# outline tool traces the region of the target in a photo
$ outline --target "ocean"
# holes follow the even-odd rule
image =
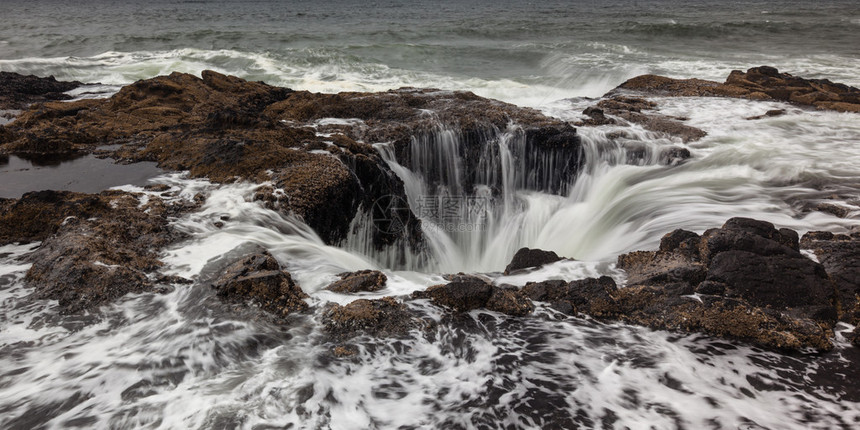
[[[316,429],[547,428],[550,421],[568,428],[745,429],[857,428],[860,424],[860,354],[843,336],[854,328],[844,323],[837,326],[834,352],[782,355],[738,342],[565,316],[540,304],[533,317],[520,319],[474,310],[466,320],[440,323],[431,337],[416,333],[399,340],[360,338],[354,358],[333,359],[319,320],[324,302],[348,303],[357,297],[323,290],[340,272],[373,268],[387,273],[388,287],[360,298],[406,295],[444,281],[444,273],[483,273],[496,284],[521,286],[530,281],[610,276],[623,285],[626,275],[614,266],[619,254],[658,246],[661,235],[680,227],[700,233],[738,215],[755,218],[799,231],[845,231],[860,225],[860,121],[858,114],[811,110],[783,103],[735,99],[661,97],[658,110],[708,132],[704,139],[686,145],[693,157],[677,167],[658,163],[657,149],[682,142],[633,126],[623,130],[645,145],[647,156],[639,163],[628,164],[626,150],[607,137],[619,127],[579,127],[587,160],[581,173],[562,196],[516,188],[517,166],[502,166],[513,179],[486,224],[469,232],[427,228],[431,259],[415,260],[370,249],[358,220],[351,236],[339,246],[327,246],[308,226],[254,203],[255,184],[220,185],[170,172],[149,181],[168,185],[178,198],[208,197],[201,209],[174,222],[189,238],[163,251],[164,273],[195,279],[211,278],[217,259],[251,243],[270,251],[309,295],[313,311],[284,325],[239,319],[227,309],[208,308],[206,285],[179,286],[167,294],[133,294],[92,314],[60,315],[51,301],[33,301],[23,278],[30,265],[22,259],[35,245],[0,246],[0,428]],[[319,92],[378,91],[404,87],[462,90],[541,111],[573,123],[599,97],[631,77],[648,73],[724,81],[730,71],[768,64],[793,75],[860,86],[860,5],[855,1],[509,1],[120,1],[65,2],[5,0],[0,7],[0,70],[96,84],[72,91],[74,97],[104,97],[135,81],[177,71],[197,74],[206,69],[294,89]],[[500,272],[522,246],[552,250],[570,259],[527,274],[505,276]],[[375,145],[404,182],[411,206],[428,191],[420,173],[402,167],[383,142]],[[441,138],[424,144],[454,164],[456,137]],[[845,216],[808,209],[820,202],[844,207]],[[430,318],[446,322],[438,308],[412,303]],[[749,121],[771,109],[786,109],[786,115]],[[147,193],[139,184],[127,183],[119,189]]]

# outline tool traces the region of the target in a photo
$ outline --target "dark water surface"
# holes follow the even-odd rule
[[[860,9],[856,1],[688,1],[666,0],[642,1],[453,1],[222,1],[104,1],[77,2],[12,0],[4,2],[0,31],[0,70],[44,74],[90,82],[121,84],[176,70],[198,73],[207,68],[296,88],[326,91],[349,89],[387,89],[404,85],[476,90],[479,94],[527,104],[579,95],[596,96],[636,74],[655,73],[674,76],[724,79],[730,70],[768,64],[798,75],[829,78],[858,85],[854,70],[860,49]]]
[[[41,157],[27,159],[12,155],[13,156],[0,156],[0,198],[18,198],[26,192],[44,190],[59,190],[89,193],[97,193],[111,187],[126,185],[145,185],[148,180],[163,173],[154,162],[142,162],[128,165],[118,164],[110,159],[101,159],[91,155],[73,158]]]

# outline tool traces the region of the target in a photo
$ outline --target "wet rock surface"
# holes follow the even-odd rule
[[[816,256],[834,283],[839,295],[840,303],[839,313],[840,319],[854,325],[860,324],[860,233],[856,232],[848,234],[835,234],[828,232],[809,232],[803,236],[800,242],[800,247],[812,251]]]
[[[702,236],[688,231],[676,230],[663,237],[657,251],[637,251],[619,256],[618,267],[627,273],[627,286],[619,289],[610,277],[591,278],[570,282],[554,280],[526,284],[521,290],[533,300],[546,302],[555,309],[568,314],[583,314],[606,320],[617,320],[653,328],[704,333],[748,342],[771,349],[827,351],[833,347],[831,340],[839,301],[823,266],[805,257],[798,250],[797,233],[787,229],[777,230],[771,223],[743,218],[732,218],[723,227],[706,231]],[[848,261],[848,254],[840,255],[842,264]]]
[[[658,106],[655,102],[642,98],[616,94],[603,99],[593,106],[587,108],[582,112],[589,117],[580,124],[590,126],[623,124],[625,122],[638,124],[647,130],[680,138],[685,143],[696,141],[707,135],[703,130],[686,125],[679,119],[660,114],[652,111]]]
[[[486,309],[510,315],[519,316],[531,313],[534,307],[529,298],[521,291],[514,289],[507,289],[493,285],[478,277],[466,275],[459,275],[452,278],[451,283],[432,286],[425,290],[413,293],[412,298],[428,298],[432,303],[452,310],[458,313],[466,312],[477,309]]]
[[[503,130],[512,122],[517,124],[527,147],[517,155],[529,166],[540,162],[540,152],[559,160],[559,179],[549,184],[534,183],[532,188],[559,188],[578,171],[580,147],[575,129],[563,122],[546,117],[536,111],[478,97],[471,93],[408,89],[376,93],[317,94],[275,87],[205,70],[200,78],[180,72],[137,82],[125,87],[109,99],[43,103],[21,113],[17,120],[0,128],[0,154],[59,154],[100,152],[123,162],[156,161],[161,169],[188,170],[193,177],[206,177],[219,183],[242,180],[274,182],[273,192],[260,198],[273,208],[302,217],[328,244],[336,244],[347,236],[349,224],[360,211],[371,212],[369,219],[378,224],[371,238],[374,247],[380,248],[405,240],[414,250],[423,244],[419,221],[406,205],[403,184],[369,143],[390,142],[407,167],[414,136],[438,134],[441,124],[463,136],[467,176],[474,182],[481,155],[491,146],[485,138],[488,132]],[[104,145],[119,145],[117,149],[104,150]],[[329,118],[342,119],[338,121],[320,121]]]
[[[69,197],[58,209],[53,207],[40,213],[32,211],[32,205],[22,206],[22,214],[16,214],[14,203],[10,214],[19,217],[30,214],[35,217],[32,223],[51,225],[56,232],[46,238],[40,247],[26,258],[33,264],[26,274],[25,281],[35,288],[34,297],[58,300],[61,311],[67,313],[93,309],[132,292],[156,291],[161,282],[155,274],[161,263],[158,250],[183,236],[169,228],[169,220],[183,212],[193,209],[193,205],[182,203],[170,203],[151,197],[144,203],[134,194],[116,191],[109,191],[94,195],[62,193],[62,197]]]
[[[341,340],[360,335],[368,335],[378,337],[394,337],[406,334],[411,330],[422,327],[424,323],[408,310],[407,306],[392,297],[385,297],[380,299],[358,299],[344,306],[338,304],[330,303],[323,311],[322,321],[325,329],[333,338]]]
[[[110,211],[109,200],[96,195],[63,191],[45,191],[27,193],[19,199],[0,199],[0,245],[12,243],[26,243],[43,240],[58,230],[63,222],[68,217],[76,217],[84,219]]]
[[[380,290],[385,287],[387,280],[387,276],[382,272],[374,270],[365,270],[361,271],[341,274],[341,279],[329,285],[326,289],[336,292],[341,293],[372,292]]]
[[[308,297],[292,279],[289,272],[283,271],[276,259],[267,252],[263,251],[245,257],[227,267],[219,277],[211,284],[219,297],[230,302],[248,302],[256,304],[262,309],[278,317],[283,317],[293,312],[306,310],[308,306],[304,299]]]
[[[617,93],[623,90],[659,96],[715,96],[741,98],[756,100],[771,100],[788,102],[799,105],[843,112],[860,112],[860,89],[822,79],[806,79],[779,72],[776,68],[765,66],[751,68],[744,72],[738,70],[732,71],[724,83],[696,79],[676,79],[653,75],[645,75],[633,78],[620,85],[613,92]]]
[[[9,72],[0,72],[0,110],[14,110],[23,109],[31,104],[46,101],[72,99],[69,95],[63,93],[84,85],[79,82],[66,82],[58,81],[52,76],[46,78]]]
[[[504,274],[506,275],[526,269],[536,268],[562,260],[563,258],[558,256],[554,251],[546,251],[538,249],[532,249],[524,247],[518,250],[514,255],[511,262],[505,267]]]
[[[617,303],[617,317],[623,320],[653,327],[705,332],[714,335],[734,338],[777,349],[804,349],[829,350],[832,346],[830,339],[836,319],[838,302],[833,284],[823,266],[805,257],[798,251],[797,234],[789,229],[778,230],[770,223],[744,218],[732,218],[720,228],[708,230],[701,237],[691,232],[677,230],[664,236],[659,251],[640,251],[619,256],[618,267],[628,273],[628,287],[619,289],[614,296]]]
[[[615,303],[613,296],[617,288],[615,281],[609,277],[604,276],[599,278],[589,278],[569,282],[558,280],[551,280],[534,283],[527,283],[522,290],[531,300],[547,302],[558,311],[573,315],[581,313],[597,317],[612,315],[613,307]]]

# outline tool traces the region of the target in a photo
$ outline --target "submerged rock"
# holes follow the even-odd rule
[[[326,289],[336,292],[342,293],[371,292],[380,290],[385,287],[387,281],[387,277],[383,272],[372,270],[365,270],[361,271],[341,274],[341,279],[329,285]]]
[[[558,256],[554,251],[546,251],[538,249],[530,249],[525,247],[518,250],[513,256],[511,262],[505,267],[504,274],[506,275],[529,268],[538,268],[544,265],[553,263],[564,259]]]
[[[822,79],[806,79],[779,72],[776,68],[765,66],[751,68],[744,72],[738,70],[732,71],[724,83],[695,79],[676,79],[653,75],[638,76],[623,83],[610,94],[623,90],[662,96],[716,96],[740,98],[755,100],[777,100],[822,109],[846,112],[860,112],[860,89]]]
[[[288,272],[281,270],[277,261],[267,251],[247,256],[227,267],[224,271],[212,284],[219,297],[225,300],[233,302],[251,302],[257,304],[262,309],[279,317],[283,317],[293,312],[305,310],[308,306],[304,299],[308,297],[294,282]]]
[[[66,82],[58,81],[52,76],[45,78],[30,75],[28,76],[10,72],[0,72],[0,110],[10,110],[25,109],[29,104],[53,100],[67,100],[72,98],[64,92],[70,91],[82,85],[80,82]]]

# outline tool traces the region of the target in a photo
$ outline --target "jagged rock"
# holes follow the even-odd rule
[[[657,149],[656,161],[663,165],[677,165],[681,163],[692,156],[689,149],[677,146],[662,146]],[[627,164],[636,165],[640,165],[648,162],[649,152],[649,145],[641,141],[629,140],[623,142],[622,145],[625,150],[627,160]]]
[[[629,287],[618,290],[614,297],[617,302],[615,316],[623,320],[653,327],[697,331],[744,340],[765,346],[781,349],[802,349],[808,347],[824,351],[832,347],[829,339],[836,319],[837,300],[834,288],[823,266],[803,256],[798,250],[797,232],[787,229],[777,230],[771,223],[745,218],[731,218],[720,228],[706,231],[701,237],[692,232],[677,230],[664,236],[658,251],[639,251],[619,256],[617,266],[627,272]],[[689,297],[694,292],[699,296]]]
[[[532,249],[525,247],[518,250],[513,256],[511,261],[506,267],[504,273],[506,275],[525,269],[536,268],[562,260],[563,258],[558,256],[554,251],[546,251],[538,249]]]
[[[825,321],[836,319],[836,311],[833,305],[834,299],[834,291],[825,271],[821,265],[803,257],[764,256],[746,251],[726,251],[716,256],[709,266],[706,280],[727,285],[724,296],[741,298],[753,306],[768,307],[793,313],[818,320]]]
[[[392,297],[383,297],[385,298],[371,300],[363,299],[356,300],[344,306],[337,304],[328,304],[323,313],[323,324],[327,332],[337,339],[344,339],[363,334],[379,337],[391,337],[402,336],[411,330],[422,326],[422,322],[408,311],[407,307]]]
[[[55,100],[67,100],[72,98],[64,93],[83,85],[79,82],[64,82],[58,81],[52,76],[45,78],[38,77],[31,75],[27,76],[9,72],[0,72],[0,110],[12,110],[22,109],[33,103]]]
[[[659,160],[661,164],[674,166],[679,164],[688,159],[692,156],[689,149],[676,146],[670,146],[661,150],[660,156]]]
[[[766,65],[748,69],[746,73],[737,70],[732,71],[724,83],[695,79],[675,79],[653,75],[638,76],[625,82],[609,94],[616,94],[623,90],[662,96],[716,96],[742,98],[757,100],[778,100],[822,109],[846,112],[860,112],[860,89],[822,79],[807,79],[796,77],[786,73],[779,73],[777,69]]]
[[[707,271],[706,267],[700,260],[698,248],[699,236],[694,233],[682,230],[676,230],[663,237],[658,251],[638,251],[622,255],[618,257],[617,267],[627,272],[629,285],[652,285],[671,284],[682,289],[687,293],[692,293],[694,286],[705,280]]]
[[[633,123],[639,124],[644,128],[651,131],[667,134],[671,136],[677,136],[685,143],[696,141],[707,135],[707,133],[700,129],[686,125],[679,121],[660,115],[648,115],[640,113],[619,111],[614,113],[619,117]]]
[[[521,291],[502,288],[491,285],[481,278],[465,275],[461,275],[453,277],[450,283],[432,286],[423,291],[414,292],[411,298],[429,298],[432,303],[452,309],[457,312],[465,312],[483,308],[515,316],[525,315],[531,312],[534,308],[527,296]]]
[[[225,300],[233,302],[252,302],[259,305],[261,309],[280,317],[285,316],[293,312],[305,310],[308,306],[304,299],[308,297],[294,282],[288,272],[281,270],[278,262],[267,251],[247,256],[227,267],[221,276],[212,283],[212,287],[216,290],[219,297]]]
[[[527,283],[521,291],[533,300],[548,302],[554,308],[562,312],[570,314],[584,313],[596,317],[613,315],[614,301],[613,295],[617,288],[615,281],[611,277],[603,276],[599,278],[590,278],[568,282],[557,280],[550,280],[537,283]]]
[[[804,210],[813,210],[830,214],[840,218],[848,218],[852,212],[860,210],[857,206],[852,207],[840,204],[821,202],[815,203],[811,202],[804,205]]]
[[[486,308],[490,310],[514,316],[523,316],[529,314],[534,310],[534,306],[527,296],[521,292],[517,290],[494,288],[492,293],[486,304]]]
[[[68,203],[57,202],[63,209],[52,208],[38,215],[43,216],[47,224],[56,223],[57,232],[46,238],[40,247],[26,258],[33,263],[24,280],[35,289],[34,295],[38,298],[58,300],[63,313],[69,313],[97,307],[131,292],[153,291],[154,284],[147,275],[160,267],[158,251],[181,236],[169,228],[169,218],[194,207],[188,206],[169,206],[159,199],[151,197],[143,208],[135,195],[116,191],[107,191],[97,195],[70,193],[58,193],[51,196],[70,196]],[[32,207],[26,205],[21,208],[25,215],[31,213]],[[23,217],[12,210],[11,216]],[[62,216],[66,219],[57,221]]]
[[[656,286],[631,286],[617,290],[615,297],[617,305],[615,314],[612,318],[657,329],[677,330],[687,332],[700,332],[715,336],[741,340],[769,348],[781,350],[803,350],[810,348],[820,351],[832,350],[832,331],[813,320],[806,318],[794,318],[773,310],[752,306],[742,300],[718,296],[701,296],[697,298],[681,295]]]
[[[775,228],[772,223],[746,218],[733,218],[726,221],[722,228],[709,230],[704,233],[699,244],[699,252],[703,262],[707,264],[719,253],[730,250],[751,252],[763,256],[776,256],[780,255],[797,258],[804,258],[797,250],[797,233],[787,229],[781,232]]]
[[[855,325],[860,324],[860,233],[844,234],[835,234],[828,232],[809,232],[802,237],[801,246],[812,251],[816,256],[836,286],[840,299],[840,319]]]
[[[326,289],[341,293],[354,293],[363,291],[370,292],[381,290],[385,287],[387,281],[387,277],[383,272],[372,270],[363,270],[363,271],[341,274],[341,279],[329,285]]]

